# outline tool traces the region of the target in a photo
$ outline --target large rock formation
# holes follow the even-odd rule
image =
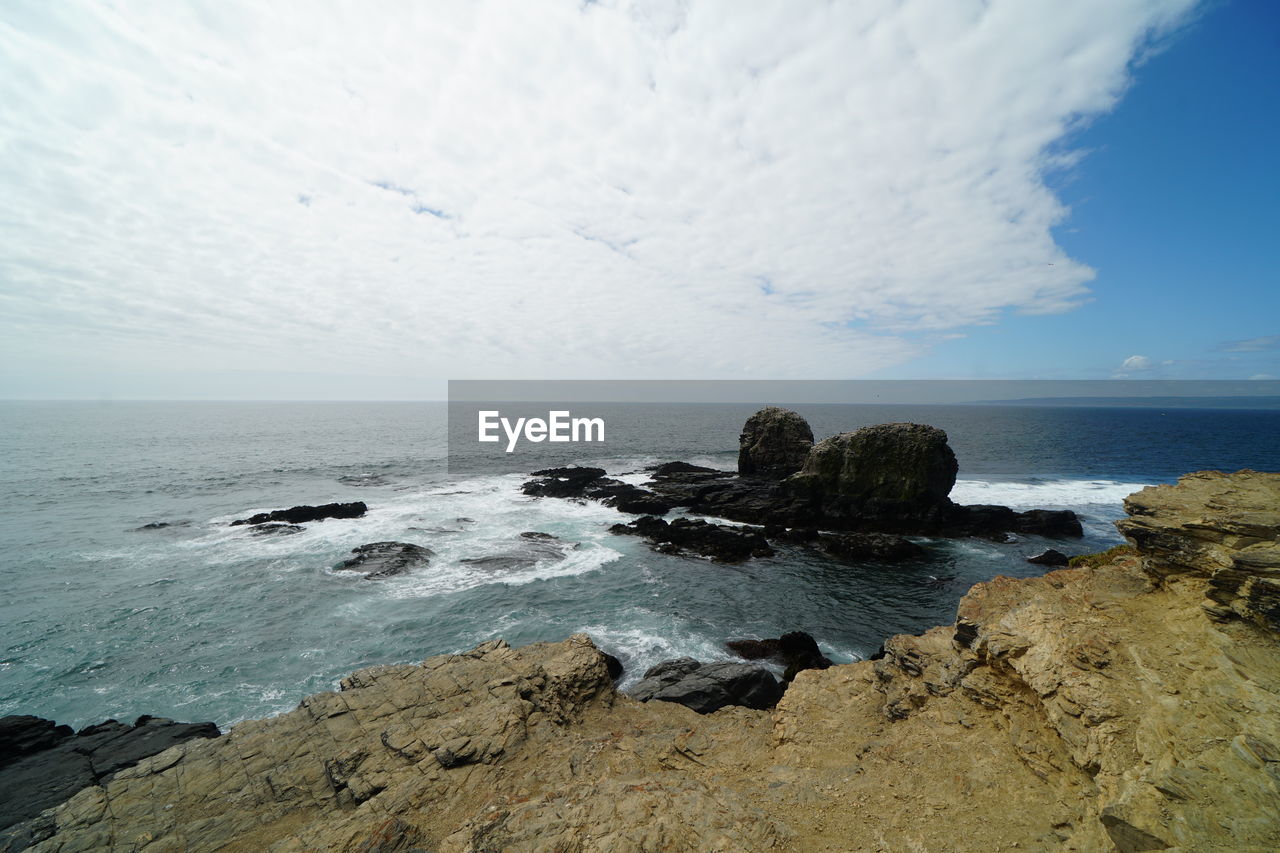
[[[232,521],[230,526],[251,525],[258,525],[277,522],[293,525],[330,518],[349,519],[362,517],[367,511],[367,505],[362,501],[345,503],[332,503],[315,506],[309,505],[300,505],[281,510],[259,513],[249,517]]]
[[[16,828],[39,851],[268,851],[427,850],[439,853],[494,851],[798,851],[853,850],[1274,851],[1280,846],[1280,640],[1254,587],[1265,581],[1280,531],[1280,474],[1199,475],[1134,496],[1125,529],[1138,550],[1030,579],[999,578],[976,586],[962,599],[954,625],[887,639],[881,659],[800,672],[772,712],[729,707],[701,716],[673,702],[636,702],[614,691],[604,658],[584,635],[513,650],[500,641],[417,665],[373,667],[343,680],[340,691],[309,697],[297,710],[273,719],[243,723],[218,740],[188,742],[150,758]]]
[[[931,426],[908,423],[892,423],[868,427],[827,438],[813,447],[799,472],[785,481],[784,492],[806,501],[825,517],[935,518],[944,516],[951,506],[948,496],[955,483],[958,465],[944,431]]]
[[[738,471],[740,475],[780,479],[800,470],[815,441],[808,422],[796,412],[778,407],[765,407],[746,420],[739,441]]]

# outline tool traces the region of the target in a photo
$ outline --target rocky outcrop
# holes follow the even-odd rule
[[[814,443],[814,437],[808,422],[796,412],[778,407],[765,407],[746,420],[739,441],[738,471],[740,475],[780,479],[801,470]]]
[[[834,663],[822,653],[815,639],[806,632],[795,631],[784,634],[777,638],[732,640],[725,643],[726,648],[745,660],[771,660],[786,667],[783,680],[789,684],[800,671],[811,669],[826,669]]]
[[[560,468],[545,469],[533,472],[535,479],[522,484],[522,492],[533,497],[549,497],[587,499],[596,500],[626,513],[663,515],[670,511],[672,504],[650,491],[626,482],[605,476],[606,472],[602,468],[569,466]]]
[[[1280,475],[1199,475],[1134,496],[1124,528],[1136,547],[1037,578],[999,578],[973,587],[960,603],[955,624],[888,639],[877,660],[800,671],[770,712],[729,705],[702,715],[671,701],[636,702],[614,690],[605,659],[584,635],[512,650],[499,640],[416,665],[374,667],[345,678],[339,691],[310,697],[288,715],[240,724],[222,739],[181,743],[13,828],[37,851],[334,851],[420,848],[434,853],[659,851],[898,850],[941,851],[1272,851],[1280,848],[1280,641],[1254,595],[1280,531]],[[678,681],[711,665],[684,660],[653,676]]]
[[[434,552],[424,546],[400,542],[378,542],[358,546],[351,551],[355,556],[345,560],[335,567],[339,570],[354,570],[364,573],[364,578],[373,580],[396,576],[407,572],[414,568],[428,565]]]
[[[660,663],[646,671],[642,680],[630,689],[629,695],[641,701],[662,701],[680,704],[700,714],[707,714],[732,705],[761,710],[773,707],[782,696],[783,688],[769,670],[744,664],[729,662],[703,663],[691,658],[681,658]]]
[[[610,527],[610,532],[616,535],[636,535],[647,539],[659,552],[673,554],[693,554],[708,557],[717,562],[734,563],[753,557],[768,557],[775,553],[759,530],[714,524],[701,520],[678,518],[669,523],[663,519],[647,516],[627,524],[617,524]]]
[[[955,482],[958,466],[944,431],[927,425],[907,423],[892,423],[868,427],[827,438],[815,445],[804,461],[802,469],[785,483],[785,492],[810,503],[825,516],[862,516],[929,519],[944,515],[951,505],[948,495]]]
[[[1208,580],[1206,610],[1217,619],[1245,618],[1276,631],[1280,626],[1280,474],[1243,471],[1233,474],[1202,472],[1183,476],[1175,489],[1167,486],[1148,487],[1126,498],[1125,507],[1129,517],[1117,524],[1122,533],[1141,550],[1153,575],[1161,580],[1189,575]]]
[[[106,784],[119,773],[147,758],[192,738],[217,738],[220,732],[214,723],[178,723],[167,719],[143,716],[132,726],[111,720],[85,728],[73,734],[69,727],[33,716],[0,717],[0,830],[7,830],[67,800],[83,789]],[[24,829],[0,832],[0,842],[8,836],[18,841],[29,838]]]
[[[824,534],[818,537],[817,542],[826,553],[841,559],[861,561],[873,560],[884,562],[898,562],[926,557],[927,552],[923,547],[903,537],[889,534],[873,533],[841,533],[837,534]]]
[[[230,526],[251,525],[259,525],[271,522],[282,522],[286,524],[294,525],[331,518],[348,519],[362,517],[367,511],[367,506],[363,501],[346,503],[333,503],[316,506],[300,505],[286,509],[256,514],[248,518],[232,521]]]

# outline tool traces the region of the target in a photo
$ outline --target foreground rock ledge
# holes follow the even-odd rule
[[[1027,580],[1000,578],[974,587],[961,602],[956,625],[888,640],[881,660],[801,672],[772,712],[730,707],[704,717],[674,703],[639,703],[614,691],[602,656],[585,635],[512,650],[500,640],[418,665],[377,667],[347,677],[340,691],[310,697],[288,715],[238,725],[219,740],[189,742],[152,757],[25,825],[38,850],[247,851],[652,851],[877,850],[1260,851],[1280,848],[1280,645],[1247,592],[1270,578],[1280,525],[1265,507],[1280,507],[1280,474],[1193,475],[1131,501],[1138,553],[1095,568],[1065,569]],[[1242,578],[1226,604],[1224,571]]]

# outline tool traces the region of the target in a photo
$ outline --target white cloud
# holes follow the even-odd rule
[[[1042,182],[1045,170],[1072,157],[1054,147],[1081,120],[1115,106],[1134,58],[1152,37],[1184,19],[1192,0],[924,2],[895,3],[335,3],[7,3],[0,15],[0,327],[12,359],[93,367],[254,368],[432,376],[856,376],[912,358],[931,336],[994,321],[1004,312],[1066,311],[1086,297],[1092,270],[1064,255],[1049,232],[1067,213]]]
[[[1128,371],[1143,371],[1151,369],[1153,365],[1152,361],[1149,357],[1141,355],[1135,355],[1129,357],[1124,360],[1121,366],[1121,370]]]

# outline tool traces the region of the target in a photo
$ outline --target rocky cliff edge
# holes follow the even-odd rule
[[[801,672],[773,712],[731,707],[707,716],[664,702],[639,703],[614,691],[603,659],[586,636],[514,649],[499,641],[416,665],[374,667],[349,676],[338,691],[309,697],[293,713],[238,725],[225,737],[174,746],[17,828],[7,845],[45,851],[322,851],[492,853],[499,851],[879,851],[1104,850],[1259,851],[1280,849],[1280,653],[1271,594],[1280,562],[1280,473],[1197,474],[1132,495],[1121,529],[1138,547],[1092,567],[1068,568],[1024,581],[1001,577],[973,587],[960,604],[955,625],[888,640],[883,659]]]

